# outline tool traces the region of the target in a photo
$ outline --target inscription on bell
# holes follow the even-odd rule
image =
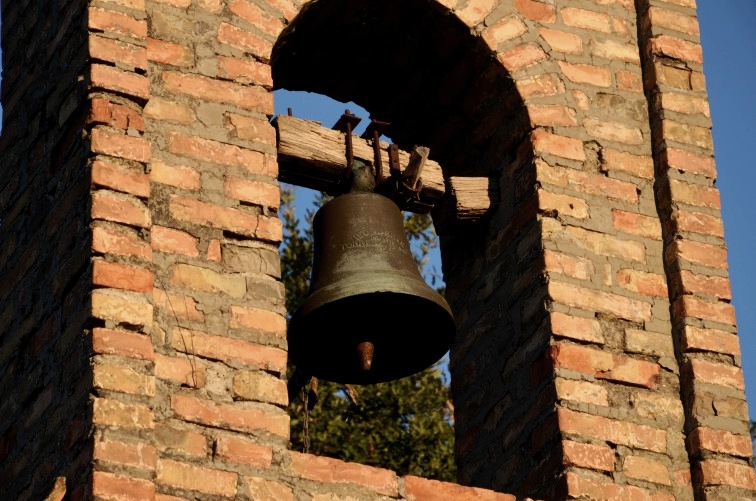
[[[396,237],[388,231],[381,231],[361,230],[354,234],[349,242],[342,244],[342,251],[360,248],[375,248],[382,251],[395,251],[406,252],[407,247],[407,243]]]

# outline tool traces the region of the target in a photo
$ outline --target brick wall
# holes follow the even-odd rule
[[[87,2],[3,2],[4,128],[2,136],[0,286],[0,470],[12,496],[23,498],[180,499],[492,499],[539,498],[742,499],[756,490],[729,285],[694,4],[687,1],[571,0],[472,0],[359,2],[340,0],[94,0]],[[288,451],[285,318],[277,248],[281,240],[275,133],[271,125],[273,85],[354,100],[392,123],[391,137],[401,145],[427,144],[448,175],[489,175],[502,194],[496,214],[478,226],[454,229],[442,238],[444,272],[460,332],[451,355],[460,486]]]

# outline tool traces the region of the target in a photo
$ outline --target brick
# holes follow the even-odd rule
[[[627,240],[607,234],[592,231],[572,226],[567,227],[566,236],[570,238],[576,245],[597,255],[602,255],[624,259],[630,261],[645,262],[645,246],[640,242]]]
[[[515,84],[519,93],[524,100],[534,97],[554,96],[565,92],[565,88],[564,84],[558,76],[554,74],[548,73],[537,75],[531,77],[517,80]]]
[[[559,427],[562,433],[575,434],[593,438],[615,444],[657,452],[666,452],[666,431],[643,425],[578,412],[558,407],[557,412]]]
[[[637,186],[633,183],[610,178],[606,176],[588,173],[580,170],[564,167],[553,167],[540,160],[536,160],[536,174],[539,182],[554,185],[592,195],[607,197],[634,203],[638,202]]]
[[[724,331],[713,329],[705,329],[692,326],[686,325],[682,334],[682,349],[687,352],[704,351],[727,354],[738,357],[741,355],[740,344],[737,335]]]
[[[683,317],[691,317],[710,320],[724,324],[735,326],[736,322],[734,308],[731,304],[719,301],[712,303],[690,295],[684,295],[675,301],[673,308],[674,313]]]
[[[627,43],[610,40],[602,40],[598,41],[594,41],[592,45],[592,55],[595,57],[602,57],[613,61],[618,60],[636,64],[640,64],[640,56],[638,50],[638,46],[634,43]]]
[[[663,485],[672,485],[668,469],[660,462],[653,459],[637,456],[627,456],[623,463],[623,472],[627,477]]]
[[[586,159],[582,141],[580,140],[549,133],[540,129],[536,129],[531,134],[531,141],[536,153],[545,154],[549,154],[573,160],[584,161]]]
[[[206,366],[190,355],[181,357],[172,357],[159,354],[155,354],[155,377],[166,380],[172,381],[187,386],[197,388],[201,388],[205,387],[206,381]]]
[[[147,34],[147,22],[144,20],[137,20],[134,17],[122,12],[113,11],[95,7],[89,7],[88,12],[88,23],[90,29],[100,31],[110,32],[128,36],[141,40],[146,38]]]
[[[101,461],[149,470],[155,470],[157,459],[157,451],[153,445],[142,443],[128,443],[100,438],[94,440],[94,460]]]
[[[156,225],[152,227],[151,236],[151,246],[155,251],[178,254],[194,257],[199,257],[198,239],[188,233],[178,230]]]
[[[145,360],[154,360],[155,356],[150,338],[144,335],[127,331],[122,331],[100,328],[94,328],[92,335],[93,352],[99,354],[111,354],[140,359]]]
[[[732,293],[728,277],[711,276],[695,274],[687,270],[681,270],[672,275],[675,285],[675,289],[678,294],[698,294],[704,296],[713,296],[719,299],[732,300]]]
[[[703,57],[702,48],[700,44],[695,43],[665,35],[660,35],[649,40],[648,49],[651,54],[655,56],[663,56],[690,62],[703,63]]]
[[[565,25],[580,28],[606,33],[612,33],[611,18],[606,14],[582,9],[566,7],[559,10]]]
[[[695,470],[695,474],[701,484],[705,486],[722,485],[737,487],[745,489],[756,490],[756,472],[752,466],[710,459],[700,462]]]
[[[145,228],[150,226],[150,213],[147,207],[137,198],[111,191],[105,190],[98,190],[92,193],[92,198],[91,215],[93,219],[99,219],[111,221],[139,227]]]
[[[143,11],[145,11],[145,0],[101,0],[107,3],[111,3],[132,9]]]
[[[244,52],[247,52],[266,62],[269,61],[272,49],[272,42],[242,29],[227,23],[221,22],[218,32],[217,38],[220,43],[228,45]]]
[[[597,311],[611,314],[621,318],[637,322],[649,321],[652,317],[651,304],[647,302],[628,298],[610,293],[588,289],[587,288],[552,280],[548,286],[549,295],[555,301],[589,311]]]
[[[224,0],[197,0],[198,6],[206,10],[214,13],[218,13],[223,10],[223,6]]]
[[[662,501],[662,498],[656,493],[635,486],[604,482],[583,477],[573,472],[566,472],[566,479],[568,498],[575,498],[605,500]]]
[[[595,270],[593,263],[589,260],[583,258],[571,256],[567,254],[555,251],[548,250],[544,250],[545,271],[550,272],[554,272],[569,276],[583,280],[589,280]]]
[[[739,390],[744,390],[744,382],[742,368],[702,360],[692,359],[689,363],[691,374],[694,380],[698,382],[730,387]]]
[[[280,191],[278,186],[268,183],[256,181],[252,181],[242,178],[234,176],[229,176],[224,179],[224,192],[227,197],[253,204],[271,208],[278,209],[280,202]]]
[[[263,174],[273,177],[278,175],[277,167],[266,160],[265,155],[259,152],[233,145],[197,137],[189,136],[176,132],[170,132],[169,137],[169,149],[171,153],[202,161],[245,168],[250,174]]]
[[[144,299],[134,293],[129,293],[112,289],[95,289],[91,294],[91,299],[92,317],[114,322],[117,324],[126,324],[140,326],[146,329],[150,328],[152,323],[153,309],[152,305]]]
[[[582,39],[577,35],[564,31],[546,28],[539,28],[538,30],[540,34],[549,45],[553,51],[574,54],[580,54],[583,50],[583,46]]]
[[[499,20],[490,26],[488,26],[483,30],[482,35],[484,40],[492,50],[496,50],[499,44],[516,38],[524,34],[527,30],[525,24],[515,15],[509,15]]]
[[[541,47],[534,43],[524,43],[497,55],[497,58],[511,73],[531,66],[547,59],[548,56]]]
[[[557,377],[555,380],[556,393],[559,400],[563,400],[607,407],[609,406],[607,391],[599,384],[586,381],[571,380]]]
[[[207,255],[207,259],[219,263],[222,261],[221,247],[220,240],[214,239],[208,244]]]
[[[156,183],[163,184],[191,191],[195,191],[201,189],[201,177],[198,171],[191,167],[183,165],[171,165],[157,159],[152,162],[152,169],[150,175],[150,180]]]
[[[643,93],[643,85],[641,76],[630,71],[622,70],[618,70],[616,73],[616,80],[618,89],[628,91],[639,93]]]
[[[150,191],[149,176],[140,169],[136,169],[97,160],[92,165],[92,182],[96,185],[131,194],[139,197],[146,198],[150,197]]]
[[[392,497],[399,497],[398,484],[398,478],[394,472],[383,469],[339,460],[325,457],[321,457],[289,451],[290,461],[290,469],[293,475],[314,481],[336,483],[354,483],[368,487],[379,494]]]
[[[268,13],[259,6],[247,0],[231,0],[229,3],[229,9],[232,13],[248,22],[265,33],[274,37],[278,37],[284,26],[281,20]]]
[[[89,41],[89,49],[90,57],[94,60],[106,61],[111,62],[120,67],[130,67],[135,69],[146,70],[148,65],[146,48],[118,40],[90,34]]]
[[[625,330],[625,343],[627,351],[635,353],[641,353],[649,355],[663,357],[663,356],[674,357],[674,352],[673,341],[671,335],[629,328]]]
[[[586,84],[601,87],[610,87],[612,84],[612,76],[611,71],[607,68],[587,64],[571,63],[557,61],[563,73],[570,81],[581,84]]]
[[[281,483],[256,477],[250,477],[244,476],[243,483],[250,494],[251,498],[257,500],[284,501],[294,501],[294,494],[291,488]]]
[[[654,167],[652,158],[647,156],[639,156],[612,149],[602,149],[602,170],[617,171],[625,173],[645,179],[654,179]]]
[[[106,261],[100,259],[93,260],[93,284],[97,286],[109,287],[138,292],[151,292],[153,287],[153,275],[148,269]]]
[[[190,48],[183,45],[153,38],[147,38],[147,57],[149,61],[175,66],[184,67],[188,67],[194,65],[194,55]]]
[[[218,73],[219,77],[245,84],[259,85],[269,89],[273,88],[273,83],[271,69],[270,65],[251,60],[246,60],[230,57],[218,56]]]
[[[66,478],[61,476],[56,478],[53,486],[50,492],[45,499],[45,501],[62,501],[65,496],[67,491],[66,484]]]
[[[686,123],[677,122],[669,119],[664,119],[661,123],[661,128],[656,128],[655,133],[658,137],[661,133],[661,140],[668,141],[672,141],[710,150],[713,149],[713,140],[710,128],[691,125]]]
[[[728,269],[727,258],[727,249],[720,246],[707,244],[690,240],[676,240],[664,250],[668,261],[672,262],[676,259],[683,259],[693,263],[696,263],[713,268],[724,269]]]
[[[589,117],[584,120],[583,124],[587,132],[592,136],[597,138],[626,144],[637,145],[643,144],[644,140],[642,132],[638,127],[630,127],[618,122],[603,121],[595,118]]]
[[[99,471],[92,471],[92,495],[98,498],[103,499],[117,501],[149,501],[155,499],[155,484],[148,480],[130,477]]]
[[[203,458],[207,456],[208,452],[207,438],[203,435],[189,430],[181,430],[162,424],[157,424],[154,435],[155,439],[155,444],[158,450],[165,454],[188,456]]]
[[[563,464],[570,466],[574,466],[596,470],[613,472],[614,468],[615,459],[613,449],[607,447],[589,444],[581,443],[566,440],[561,442],[563,455]]]
[[[289,417],[283,409],[274,413],[253,408],[243,408],[236,404],[223,404],[182,395],[174,394],[171,398],[171,406],[176,418],[208,426],[228,428],[240,431],[265,431],[289,439]]]
[[[695,233],[703,235],[724,238],[724,227],[722,219],[718,217],[696,212],[681,210],[677,210],[674,214],[677,230],[683,232]]]
[[[126,106],[110,102],[107,99],[95,98],[90,101],[91,107],[90,113],[87,122],[91,124],[101,124],[125,130],[131,128],[141,132],[145,132],[145,126],[144,121],[139,111],[130,108]]]
[[[215,452],[216,458],[226,461],[262,467],[270,467],[272,463],[272,451],[270,447],[259,445],[249,440],[228,436],[218,436],[215,442]]]
[[[119,93],[143,99],[149,99],[150,95],[150,84],[147,77],[113,67],[99,64],[91,64],[90,71],[91,87],[95,89],[102,89]]]
[[[604,339],[601,327],[598,321],[591,318],[575,317],[559,312],[550,312],[550,319],[552,332],[556,335],[566,337],[577,340],[603,344]]]
[[[538,21],[546,23],[553,23],[556,19],[556,7],[552,5],[534,0],[515,0],[514,3],[515,8],[525,17],[533,21]]]
[[[221,293],[236,298],[244,297],[247,291],[245,277],[238,275],[222,274],[206,268],[185,264],[177,263],[174,267],[170,283],[192,289],[206,292]]]
[[[559,105],[531,105],[528,110],[532,126],[536,126],[540,125],[545,126],[573,126],[577,125],[576,112],[574,109]]]
[[[664,421],[681,424],[684,416],[682,404],[679,396],[672,396],[662,395],[643,390],[633,394],[630,397],[630,404],[635,413],[642,418],[649,419],[655,421]]]
[[[276,130],[268,121],[236,114],[232,113],[227,113],[227,128],[234,130],[237,138],[257,141],[272,145],[276,145]]]
[[[706,117],[710,117],[710,111],[709,104],[707,99],[679,93],[667,92],[657,94],[662,109],[666,111],[673,111],[678,113],[694,115],[695,114],[702,115]]]
[[[157,97],[153,97],[146,105],[144,111],[144,116],[149,118],[188,125],[195,123],[197,120],[195,114],[189,106],[173,101]]]
[[[145,163],[150,162],[151,152],[151,143],[144,139],[125,135],[105,130],[98,128],[94,128],[91,133],[91,144],[93,152]]]
[[[666,164],[667,168],[674,169],[684,172],[705,176],[709,178],[716,178],[716,171],[715,162],[712,157],[702,157],[689,152],[684,151],[672,148],[667,148],[662,154],[662,161]]]
[[[691,184],[683,181],[674,180],[670,180],[670,189],[672,201],[678,203],[682,203],[695,206],[712,208],[717,209],[721,209],[721,203],[719,191],[715,188]]]
[[[273,112],[273,94],[261,87],[253,86],[247,86],[198,75],[179,73],[171,71],[165,71],[162,76],[166,91],[184,94],[198,99],[233,105],[246,110],[258,111],[271,116]]]
[[[659,378],[660,368],[657,364],[622,356],[614,355],[610,353],[580,346],[558,343],[551,347],[551,357],[556,368],[563,368],[593,375],[597,378],[655,389]]]
[[[662,236],[660,221],[654,217],[644,216],[639,214],[618,209],[612,209],[612,219],[613,227],[618,231],[628,233],[655,240],[661,240]]]
[[[719,430],[703,427],[698,427],[691,432],[688,436],[689,449],[693,455],[697,455],[700,451],[711,451],[745,458],[749,458],[753,454],[753,450],[750,436],[734,434],[725,430]]]
[[[156,480],[159,485],[165,485],[182,489],[199,492],[206,494],[228,497],[234,497],[237,492],[237,481],[238,477],[236,473],[195,466],[167,459],[158,460]]]
[[[299,10],[295,4],[289,0],[268,0],[267,4],[282,13],[284,18],[288,21],[290,21],[298,14]]]
[[[540,189],[537,192],[538,208],[542,211],[555,211],[561,216],[568,216],[580,219],[585,219],[589,217],[590,213],[589,207],[585,200],[572,196],[554,193]]]
[[[203,312],[197,308],[198,303],[194,298],[173,292],[167,292],[160,288],[154,288],[152,292],[153,294],[153,303],[156,308],[164,310],[173,317],[179,319],[200,322],[204,322],[205,317]]]
[[[169,5],[171,6],[184,9],[190,6],[193,0],[151,0],[161,4]]]
[[[510,494],[499,493],[485,489],[465,486],[448,482],[443,482],[409,475],[404,477],[406,499],[416,501],[472,500],[479,501],[515,501],[516,497]],[[324,499],[321,501],[328,501]]]
[[[241,235],[257,237],[261,239],[279,243],[282,236],[282,224],[278,218],[270,218],[262,216],[254,216],[233,208],[221,207],[182,197],[173,196],[169,203],[170,213],[176,219],[189,222],[194,224],[205,225],[230,231]]]
[[[230,327],[235,328],[254,329],[262,332],[274,334],[275,336],[283,338],[286,332],[286,320],[282,314],[266,310],[254,308],[248,308],[232,305],[231,308],[231,314]]]
[[[180,329],[178,333],[174,333],[172,343],[174,349],[185,352],[191,349],[191,353],[205,358],[232,363],[238,363],[276,372],[286,371],[286,352],[280,349],[247,342],[242,340],[223,336],[215,336],[199,331]],[[186,343],[182,340],[182,336],[186,339]]]
[[[618,285],[623,288],[641,294],[660,297],[668,297],[668,290],[665,277],[661,275],[630,269],[619,269],[616,275]]]
[[[700,33],[698,22],[694,16],[690,16],[674,11],[653,6],[648,9],[647,14],[651,25],[655,28],[664,28],[676,31],[690,35],[699,35]]]
[[[133,428],[150,429],[154,428],[153,415],[152,411],[146,406],[137,404],[127,404],[113,399],[95,398],[93,402],[93,421],[94,425],[110,426],[126,428]]]
[[[233,376],[232,389],[235,397],[239,399],[264,402],[284,406],[288,405],[288,392],[286,382],[279,378],[260,371],[239,371]]]

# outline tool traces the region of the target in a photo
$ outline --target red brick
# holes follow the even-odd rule
[[[650,321],[652,316],[651,303],[628,298],[605,292],[593,290],[578,286],[552,280],[548,287],[549,293],[553,300],[571,306],[590,311],[597,311],[607,313],[636,322]]]
[[[246,86],[198,75],[179,73],[171,71],[167,71],[162,74],[166,91],[185,94],[203,100],[234,105],[246,110],[258,111],[271,116],[273,112],[273,94],[261,87],[253,86]]]
[[[141,11],[145,11],[145,0],[102,0],[103,2],[118,5],[132,9]]]
[[[90,296],[91,302],[91,313],[94,318],[114,322],[118,324],[129,324],[133,326],[140,326],[147,331],[152,326],[153,307],[141,294],[113,289],[100,289],[93,290]]]
[[[546,28],[539,28],[539,32],[544,39],[554,51],[575,54],[580,54],[583,50],[583,46],[582,39],[577,35],[564,31]]]
[[[201,189],[201,177],[198,171],[191,167],[182,165],[170,165],[157,159],[152,162],[152,167],[150,175],[150,180],[155,183],[163,184],[191,191],[195,191]]]
[[[277,348],[251,343],[238,339],[222,336],[214,336],[203,332],[184,329],[179,329],[173,336],[172,345],[174,349],[210,359],[233,363],[237,363],[277,372],[282,372],[286,370],[286,352]]]
[[[93,284],[97,286],[109,287],[140,292],[151,292],[153,287],[153,274],[148,269],[106,261],[100,259],[93,260]]]
[[[189,430],[179,430],[166,425],[157,424],[154,435],[155,439],[155,444],[158,450],[165,454],[188,456],[203,458],[207,456],[208,452],[207,438],[203,435]]]
[[[354,483],[368,487],[372,489],[379,494],[392,497],[398,497],[398,478],[394,472],[387,470],[325,457],[321,457],[289,451],[289,455],[291,459],[290,468],[293,475],[314,481],[336,483]]]
[[[559,426],[562,433],[575,434],[594,438],[615,444],[657,452],[666,452],[666,431],[622,420],[617,420],[578,412],[559,407],[557,411]]]
[[[149,99],[150,95],[150,84],[147,77],[128,71],[124,71],[114,67],[98,64],[91,64],[91,88],[113,91],[135,97],[145,99]]]
[[[689,362],[691,373],[693,380],[702,383],[706,383],[734,388],[740,390],[744,390],[744,380],[741,368],[723,364],[694,359]]]
[[[197,121],[195,114],[189,106],[176,102],[156,97],[152,97],[145,107],[144,112],[144,116],[150,118],[189,125]]]
[[[147,38],[147,56],[148,60],[169,65],[184,67],[188,67],[194,65],[194,56],[192,50],[184,45],[152,38]]]
[[[144,39],[147,35],[147,22],[144,20],[138,20],[126,13],[102,9],[103,8],[89,7],[88,12],[88,18],[89,28],[95,30],[110,32],[133,37],[137,39]]]
[[[121,231],[102,226],[96,226],[93,230],[92,236],[93,242],[92,241],[93,250],[99,253],[132,256],[142,260],[151,261],[151,250],[148,244],[138,237],[136,233]]]
[[[133,428],[150,429],[154,428],[153,415],[152,411],[147,406],[138,404],[126,404],[116,400],[101,398],[95,398],[93,404],[93,415],[92,420],[95,425],[110,426],[125,428]]]
[[[542,74],[527,78],[517,80],[516,84],[518,91],[524,100],[534,97],[552,96],[564,93],[565,89],[564,84],[558,76],[554,74],[549,73],[547,74]]]
[[[181,263],[174,264],[174,267],[170,282],[173,284],[200,291],[226,294],[232,297],[239,298],[243,297],[247,293],[246,284],[246,278],[239,274],[228,274],[220,273],[210,269]]]
[[[653,6],[648,9],[647,13],[651,25],[655,28],[664,28],[691,35],[699,35],[700,32],[697,20],[694,16],[689,16],[682,13]]]
[[[588,64],[570,63],[557,61],[564,75],[573,82],[582,84],[586,84],[601,87],[610,87],[612,84],[612,76],[611,71],[607,68]]]
[[[264,431],[289,439],[289,417],[283,409],[274,413],[252,408],[244,408],[237,404],[223,404],[182,395],[174,394],[171,398],[171,405],[176,418],[208,426],[228,428],[240,431]]]
[[[549,154],[574,160],[583,161],[586,159],[582,140],[557,135],[549,133],[541,129],[536,129],[531,134],[531,141],[536,153]]]
[[[159,485],[165,485],[182,489],[199,492],[206,494],[228,497],[235,497],[237,493],[237,483],[238,477],[236,473],[195,466],[167,459],[161,459],[158,463],[156,480]]]
[[[668,246],[665,252],[668,261],[672,261],[676,259],[682,259],[695,263],[714,268],[723,269],[728,269],[727,258],[727,249],[720,246],[707,244],[690,240],[677,240]]]
[[[546,23],[553,23],[556,19],[556,8],[552,5],[535,0],[515,0],[514,5],[517,10],[525,17],[533,21],[538,21]]]
[[[92,474],[92,495],[98,498],[103,499],[117,501],[151,501],[155,499],[155,484],[150,481],[142,479],[128,477],[100,471],[94,471]]]
[[[615,461],[613,449],[607,447],[570,441],[566,440],[561,442],[563,455],[563,464],[570,466],[574,466],[602,471],[614,472],[614,465]]]
[[[166,311],[170,316],[184,320],[204,322],[204,313],[197,309],[197,301],[192,297],[172,292],[166,292],[161,288],[153,288],[153,302],[155,307]]]
[[[638,46],[634,43],[628,43],[618,42],[611,40],[604,40],[600,41],[594,41],[592,45],[592,55],[595,57],[602,57],[614,61],[619,60],[640,65],[640,58]]]
[[[91,110],[88,119],[88,123],[101,124],[107,125],[125,130],[132,128],[141,132],[145,132],[145,124],[140,112],[119,104],[113,103],[105,99],[96,98],[91,100]]]
[[[753,451],[750,436],[744,435],[737,435],[724,430],[718,430],[702,427],[698,427],[691,432],[688,436],[688,442],[691,454],[696,455],[703,450],[716,452],[746,458],[752,457]]]
[[[542,211],[556,211],[561,216],[568,216],[580,219],[587,219],[590,215],[589,207],[585,200],[572,196],[554,193],[539,188],[537,192],[538,209]]]
[[[564,235],[570,238],[571,242],[586,250],[595,254],[616,257],[630,261],[645,262],[645,254],[646,250],[644,244],[640,242],[632,240],[628,240],[609,234],[592,231],[577,227],[568,226]]]
[[[262,309],[252,308],[231,305],[231,314],[230,327],[235,328],[252,329],[267,333],[273,334],[278,337],[285,338],[286,328],[286,320],[282,314]]]
[[[559,105],[531,105],[528,110],[532,126],[536,126],[540,125],[545,126],[573,126],[577,125],[576,113],[574,109]]]
[[[100,328],[94,328],[92,334],[93,352],[99,354],[112,354],[152,361],[155,357],[153,347],[149,336],[131,332]]]
[[[709,459],[698,464],[695,472],[696,476],[704,486],[723,485],[737,487],[752,490],[756,490],[756,472],[752,466]]]
[[[641,294],[662,297],[668,297],[668,290],[665,278],[661,275],[629,269],[620,269],[617,273],[617,282],[619,286],[628,290]]]
[[[121,66],[129,66],[137,69],[146,70],[148,65],[147,58],[147,53],[145,48],[118,40],[90,34],[89,41],[89,51],[91,59],[111,62]]]
[[[269,467],[272,463],[272,451],[270,447],[258,445],[251,441],[229,436],[218,436],[215,442],[215,449],[216,458],[226,461],[262,467]]]
[[[150,196],[150,191],[149,176],[140,169],[135,169],[117,165],[97,160],[92,165],[92,182],[97,185],[109,188],[114,190],[132,194],[139,197],[146,198]]]
[[[733,305],[721,301],[713,302],[705,301],[695,296],[685,295],[675,301],[673,305],[673,312],[684,317],[692,317],[711,320],[717,322],[729,325],[736,325],[735,313]]]
[[[147,207],[139,200],[128,195],[118,193],[106,190],[98,190],[92,193],[92,198],[91,215],[93,219],[98,219],[111,221],[144,228],[150,227],[150,213]]]
[[[214,239],[208,244],[207,255],[208,260],[220,263],[222,259],[221,246],[220,240]]]
[[[551,347],[551,357],[556,368],[564,368],[593,375],[597,378],[649,388],[655,388],[659,379],[660,368],[658,364],[616,355],[607,352],[579,346],[559,343]]]
[[[261,142],[272,145],[276,145],[276,130],[268,121],[236,114],[229,112],[226,116],[228,120],[227,127],[235,131],[236,137],[243,139],[251,140]]]
[[[683,181],[674,180],[670,180],[670,189],[673,202],[686,204],[701,207],[705,207],[717,209],[721,209],[721,203],[719,191],[715,188],[691,184]]]
[[[179,230],[155,225],[151,231],[151,246],[155,251],[178,254],[194,257],[199,257],[198,239],[187,233]]]
[[[278,176],[277,166],[270,163],[262,153],[234,145],[219,142],[198,137],[189,136],[176,132],[171,132],[169,136],[169,151],[172,153],[205,162],[211,162],[223,165],[243,167],[252,174],[262,174],[274,177]]]
[[[294,501],[294,494],[292,489],[286,485],[281,483],[264,479],[264,478],[245,476],[243,479],[244,484],[249,492],[252,499],[258,500],[283,501]],[[317,497],[313,497],[312,500],[315,501]]]
[[[657,460],[638,456],[627,456],[623,463],[623,471],[627,477],[663,485],[672,485],[667,467]]]
[[[661,127],[657,126],[654,130],[654,135],[661,141],[671,141],[690,145],[709,150],[713,149],[713,140],[710,127],[704,127],[692,125],[688,123],[674,121],[669,119],[663,119],[661,122]]]
[[[657,493],[631,485],[623,485],[610,482],[601,482],[597,480],[583,477],[573,472],[567,472],[565,476],[566,477],[568,497],[571,499],[575,498],[601,500],[605,501],[614,500],[653,501],[668,501],[669,497],[663,500]]]
[[[526,68],[545,60],[548,56],[541,47],[534,43],[524,43],[497,55],[498,60],[505,66],[508,71],[513,72]]]
[[[230,11],[235,15],[243,19],[262,31],[274,37],[278,37],[284,26],[280,19],[277,19],[259,6],[247,0],[231,0],[229,4]]]
[[[159,4],[163,4],[168,5],[175,7],[184,9],[191,5],[192,0],[152,0]]]
[[[634,203],[638,202],[637,186],[633,183],[615,179],[602,175],[591,174],[580,170],[564,167],[553,167],[540,160],[536,160],[536,174],[540,183],[551,184],[580,192],[603,197],[607,197]]]
[[[252,181],[242,178],[234,176],[225,177],[224,184],[224,192],[227,197],[270,208],[278,209],[280,202],[280,192],[278,186],[268,183],[256,181]]]
[[[581,381],[559,378],[555,379],[557,399],[607,407],[609,406],[607,390],[597,383],[593,383],[586,381]]]
[[[262,371],[237,371],[233,378],[232,387],[234,397],[238,399],[270,403],[282,406],[288,405],[288,394],[286,382],[279,378]]]
[[[649,40],[648,48],[651,54],[657,56],[664,56],[685,61],[689,61],[699,63],[703,63],[703,57],[701,45],[696,43],[691,42],[665,35],[661,35]]]
[[[205,387],[206,381],[206,366],[197,360],[192,355],[179,357],[172,357],[159,354],[155,354],[155,377],[162,379],[171,381],[194,388],[201,388]]]
[[[690,173],[701,175],[711,178],[716,178],[716,169],[713,157],[702,157],[689,152],[672,148],[666,148],[662,154],[662,160],[668,168]]]
[[[494,492],[489,490],[480,488],[463,486],[458,484],[427,479],[414,476],[405,476],[404,478],[406,499],[416,501],[436,501],[459,500],[492,501],[514,501],[517,499],[514,495]]]
[[[221,22],[217,37],[219,42],[229,45],[244,52],[247,52],[267,62],[270,58],[272,49],[272,42],[242,29],[227,23]]]
[[[575,27],[606,33],[611,33],[612,30],[611,19],[607,14],[581,9],[568,7],[559,10],[565,25]]]
[[[554,272],[569,276],[583,280],[589,280],[595,270],[593,263],[589,260],[582,258],[568,255],[560,252],[548,250],[544,250],[545,271]]]
[[[657,98],[660,103],[661,108],[666,111],[671,111],[679,113],[692,115],[696,114],[710,117],[710,111],[709,104],[707,99],[693,96],[686,94],[670,92],[657,93]]]
[[[616,150],[610,149],[604,149],[602,152],[602,168],[606,170],[623,172],[638,177],[646,179],[654,179],[654,167],[652,157],[634,155]]]
[[[696,351],[705,351],[728,354],[738,357],[741,355],[739,339],[737,335],[724,331],[713,329],[704,329],[688,325],[683,329],[682,342],[682,349],[687,352]]]
[[[604,339],[601,327],[598,321],[592,318],[576,317],[558,312],[550,312],[550,319],[552,332],[556,335],[578,340],[603,344]]]
[[[270,218],[263,216],[253,216],[237,209],[217,206],[182,197],[173,196],[170,201],[170,213],[176,219],[202,225],[228,230],[241,235],[257,237],[264,240],[279,242],[282,237],[282,224],[278,218]]]
[[[633,72],[622,70],[618,70],[616,73],[617,89],[639,93],[643,93],[643,85],[641,77]]]
[[[639,353],[661,357],[665,356],[674,357],[674,350],[672,337],[668,334],[657,333],[644,330],[625,328],[625,343],[626,351],[634,353]]]
[[[94,128],[91,133],[91,145],[93,152],[133,160],[140,162],[149,163],[151,156],[151,143],[144,139],[117,133],[98,128]]]
[[[96,438],[94,448],[94,459],[97,460],[149,470],[154,470],[157,462],[157,453],[155,447],[149,444],[141,443],[128,443],[100,438]]]
[[[492,50],[496,50],[499,44],[516,38],[527,32],[527,28],[523,22],[515,15],[509,15],[497,21],[493,24],[486,27],[482,33],[483,38]]]
[[[630,127],[618,122],[603,121],[592,117],[589,117],[584,120],[583,124],[586,130],[591,136],[608,141],[623,143],[633,145],[638,145],[643,144],[644,140],[642,132],[639,127]]]
[[[199,7],[214,13],[218,13],[222,11],[224,6],[224,0],[197,0],[196,2]]]
[[[251,60],[246,60],[230,57],[218,56],[218,75],[222,78],[233,80],[240,83],[247,84],[259,85],[268,89],[272,89],[273,83],[270,65]]]
[[[292,2],[288,0],[268,0],[267,4],[276,9],[283,14],[284,18],[290,21],[298,14],[299,10],[297,6]]]
[[[612,209],[612,217],[613,227],[618,231],[632,234],[656,240],[661,240],[662,234],[659,220],[654,217],[645,216],[635,213],[616,209]]]
[[[721,218],[702,213],[682,210],[674,211],[674,216],[677,224],[677,230],[683,232],[697,233],[703,235],[724,238],[724,226]]]

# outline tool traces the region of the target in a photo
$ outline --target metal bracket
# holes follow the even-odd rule
[[[362,135],[361,138],[368,140],[372,140],[372,144],[374,155],[374,167],[376,184],[380,184],[383,180],[382,161],[382,157],[380,145],[380,136],[386,132],[390,126],[388,122],[372,119],[370,123]]]

